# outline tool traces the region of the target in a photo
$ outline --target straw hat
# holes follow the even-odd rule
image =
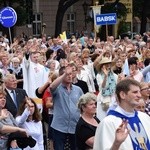
[[[114,62],[110,59],[106,57],[103,57],[100,62],[96,65],[96,69],[99,73],[103,64],[111,63],[112,66],[116,63]]]

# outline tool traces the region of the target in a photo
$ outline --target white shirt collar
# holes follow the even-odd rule
[[[135,116],[135,112],[128,112],[126,111],[118,105],[115,110],[116,111],[126,116],[127,117],[134,117]]]

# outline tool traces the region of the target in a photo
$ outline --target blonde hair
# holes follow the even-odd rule
[[[148,86],[148,83],[146,82],[140,82],[140,86],[141,90],[144,86]]]
[[[0,55],[0,59],[1,61],[3,57],[8,57],[9,53],[5,51],[1,53]]]
[[[5,93],[4,86],[2,85],[0,85],[0,95],[2,95],[6,96],[6,91]]]
[[[84,48],[82,51],[83,56],[85,54],[90,54],[90,50],[88,48]]]
[[[20,63],[20,59],[17,57],[13,57],[11,60],[13,63],[16,62]]]

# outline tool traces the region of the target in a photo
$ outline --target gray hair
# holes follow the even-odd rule
[[[88,102],[92,100],[96,102],[97,100],[97,96],[93,93],[91,93],[89,92],[85,94],[80,97],[77,105],[80,110],[81,113],[83,113],[82,105],[83,106],[85,106]]]
[[[48,60],[47,63],[48,68],[49,67],[51,63],[55,63],[56,64],[55,60]]]
[[[5,81],[3,82],[8,82],[8,80],[12,79],[10,78],[15,78],[16,79],[15,75],[13,74],[12,74],[9,73],[5,75],[3,80]]]

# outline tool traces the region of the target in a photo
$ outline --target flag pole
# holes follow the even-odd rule
[[[108,36],[108,25],[106,21],[106,40]]]
[[[9,32],[10,44],[12,44],[12,41],[11,30],[9,26],[8,30],[9,28]]]
[[[94,18],[94,28],[95,38],[97,38],[97,34],[99,31],[99,27],[101,26],[97,25],[96,24],[96,16],[97,14],[101,14],[101,7],[105,5],[98,5],[98,3],[100,2],[96,1],[94,6],[91,6],[92,10],[93,10]]]

